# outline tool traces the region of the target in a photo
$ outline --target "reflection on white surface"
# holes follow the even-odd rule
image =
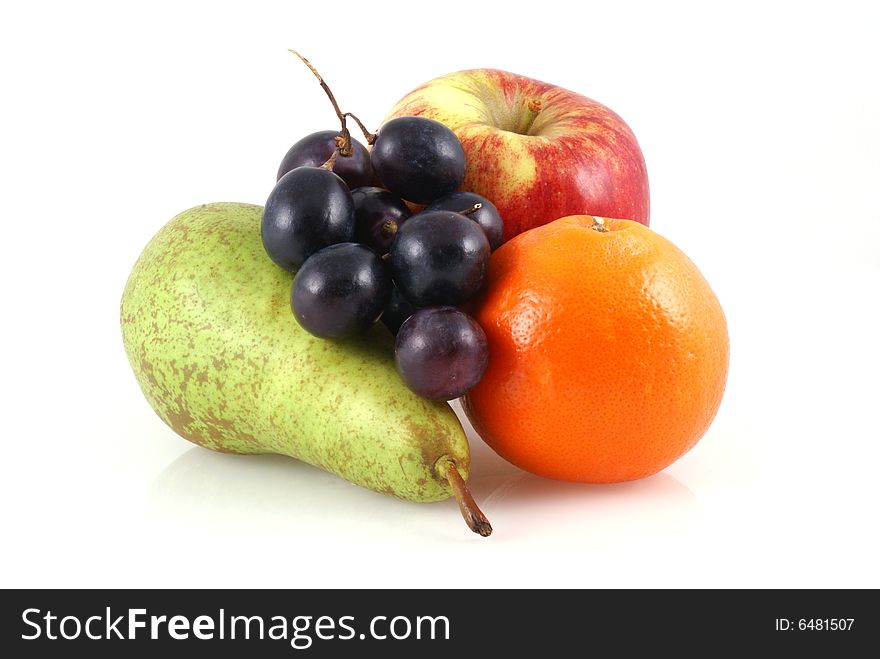
[[[516,524],[503,532],[511,537],[537,533],[546,530],[567,535],[566,529],[571,527],[576,535],[588,534],[594,538],[602,538],[607,530],[617,537],[622,532],[630,532],[634,535],[679,532],[688,527],[701,524],[701,510],[697,499],[691,490],[670,474],[662,473],[636,482],[600,485],[593,485],[554,481],[525,472],[504,460],[479,438],[456,400],[452,405],[467,433],[472,452],[473,471],[469,484],[475,496],[491,519],[491,511],[504,511],[512,516],[520,515],[529,520],[528,525]]]
[[[416,541],[430,538],[455,542],[481,542],[464,528],[452,500],[435,504],[414,504],[363,489],[326,472],[283,455],[244,456],[221,454],[195,446],[170,463],[153,482],[148,495],[148,517],[159,526],[184,528],[193,532],[229,528],[238,533],[269,533],[285,535],[298,527],[318,536],[332,528],[343,530],[348,537],[360,533],[370,537],[390,527]],[[692,491],[672,476],[664,473],[636,482],[611,485],[587,485],[553,481],[529,474],[503,461],[479,440],[472,440],[473,454],[472,475],[468,483],[475,497],[495,525],[495,535],[488,542],[499,543],[540,538],[547,531],[562,537],[612,538],[619,544],[623,532],[634,537],[683,532],[701,522],[700,507]],[[430,527],[439,520],[446,520],[437,530]]]
[[[410,504],[366,490],[302,462],[285,456],[271,455],[242,456],[218,453],[194,446],[169,464],[153,482],[148,495],[148,510],[156,522],[210,528],[222,523],[240,529],[281,528],[295,523],[309,529],[329,524],[343,526],[363,524],[374,516],[387,514],[383,509],[396,509]]]

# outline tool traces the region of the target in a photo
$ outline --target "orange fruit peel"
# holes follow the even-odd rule
[[[729,345],[725,313],[705,278],[685,254],[664,237],[634,221],[579,215],[560,219],[517,236],[492,254],[486,292],[472,310],[489,338],[490,356],[486,374],[464,399],[464,409],[479,434],[502,457],[534,474],[569,481],[601,483],[638,479],[660,471],[691,449],[707,430],[720,405],[728,373]]]

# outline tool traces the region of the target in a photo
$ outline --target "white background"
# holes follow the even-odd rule
[[[736,3],[726,10],[710,4],[595,2],[446,2],[436,4],[277,2],[5,3],[0,18],[0,194],[2,198],[2,453],[0,457],[0,586],[315,586],[641,586],[880,587],[878,377],[880,366],[880,95],[876,3]],[[716,289],[729,318],[732,356],[728,390],[715,424],[692,452],[661,474],[637,483],[600,487],[548,482],[507,465],[473,436],[473,491],[497,529],[488,541],[467,532],[453,503],[413,505],[366,491],[287,458],[214,455],[177,437],[150,411],[132,376],[119,339],[118,303],[128,271],[147,240],[176,212],[207,201],[264,202],[285,149],[307,132],[336,127],[330,108],[310,73],[285,51],[296,46],[316,63],[344,105],[375,127],[398,97],[428,78],[462,68],[495,66],[559,84],[604,102],[623,116],[638,136],[648,164],[652,193],[652,226],[690,254]]]

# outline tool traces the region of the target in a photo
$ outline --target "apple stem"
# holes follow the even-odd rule
[[[345,112],[345,116],[353,119],[357,123],[361,130],[366,140],[368,145],[372,146],[377,138],[377,133],[372,133],[367,129],[363,123],[357,116],[349,112]]]
[[[482,203],[477,202],[471,207],[467,209],[462,211],[458,211],[459,214],[467,216],[477,211],[482,208]]]
[[[483,537],[488,537],[492,532],[492,526],[473,498],[455,463],[448,456],[440,459],[435,467],[437,473],[448,481],[458,504],[463,518],[471,530]]]
[[[536,119],[542,108],[542,104],[540,100],[536,99],[530,99],[527,104],[527,108],[528,112],[525,116],[525,122],[517,132],[522,135],[529,135],[532,127]]]
[[[298,57],[310,70],[315,76],[328,97],[341,124],[341,134],[342,142],[338,148],[339,154],[345,157],[350,157],[353,153],[353,147],[350,132],[346,124],[346,115],[341,110],[330,88],[309,60],[293,49],[287,49],[292,53]],[[331,159],[336,159],[331,155]]]

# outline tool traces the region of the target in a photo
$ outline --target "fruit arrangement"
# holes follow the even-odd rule
[[[132,270],[120,305],[123,339],[130,364],[151,407],[178,435],[210,449],[233,453],[278,453],[298,458],[372,490],[419,503],[455,497],[468,527],[484,537],[493,529],[466,488],[471,459],[465,434],[447,402],[458,397],[479,435],[505,459],[537,475],[593,484],[641,478],[663,469],[691,448],[707,430],[721,402],[727,374],[728,344],[725,316],[707,281],[681,251],[648,227],[648,186],[644,160],[633,133],[612,110],[573,92],[501,71],[481,69],[456,73],[425,83],[398,102],[375,134],[354,114],[342,111],[331,89],[310,62],[292,51],[310,68],[329,100],[341,128],[307,134],[286,152],[264,207],[231,203],[202,205],[175,216],[148,244]],[[351,136],[349,119],[363,132],[366,146]]]

